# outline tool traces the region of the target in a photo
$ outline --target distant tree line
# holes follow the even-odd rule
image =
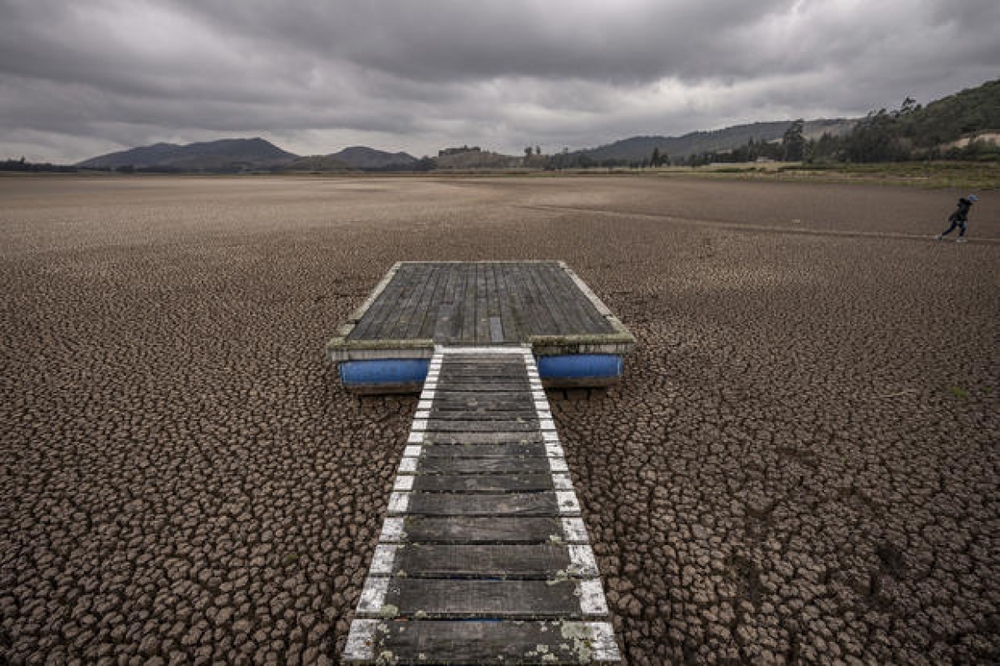
[[[69,173],[76,172],[77,168],[73,166],[61,165],[57,165],[49,163],[35,163],[29,162],[23,157],[17,160],[12,159],[8,159],[0,163],[0,171],[41,172],[56,172]]]
[[[746,145],[730,151],[704,153],[688,156],[683,163],[694,166],[716,162],[744,162],[765,159],[817,163],[869,163],[920,160],[959,160],[992,161],[1000,159],[1000,149],[996,144],[976,137],[977,133],[990,130],[1000,133],[1000,79],[931,103],[924,108],[909,97],[895,110],[880,109],[871,111],[844,136],[825,133],[818,138],[804,139],[802,133],[803,121],[795,120],[779,142],[755,142],[751,139]]]

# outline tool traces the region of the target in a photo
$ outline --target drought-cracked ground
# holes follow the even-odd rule
[[[553,408],[607,590],[619,642],[630,664],[689,662],[995,663],[1000,655],[1000,196],[987,192],[972,211],[968,245],[932,242],[959,193],[889,188],[608,177],[467,179],[127,178],[0,178],[0,565],[0,661],[15,663],[336,663],[370,562],[416,399],[357,399],[343,392],[322,353],[324,342],[397,259],[565,259],[639,338],[620,386],[588,401],[554,399]]]

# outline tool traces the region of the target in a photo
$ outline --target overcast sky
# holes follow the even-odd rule
[[[227,137],[262,136],[298,154],[327,154],[355,144],[432,156],[443,146],[469,144],[515,154],[536,143],[547,152],[593,146],[639,134],[673,135],[760,120],[858,116],[875,107],[897,107],[907,95],[922,103],[1000,77],[1000,3],[995,0],[594,0],[481,1],[466,0],[279,2],[263,0],[117,1],[0,0],[0,159],[24,156],[33,161],[73,162],[99,154],[160,141],[183,143]]]

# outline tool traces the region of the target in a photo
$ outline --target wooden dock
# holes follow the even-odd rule
[[[478,262],[402,262],[395,264],[367,300],[355,312],[327,345],[329,359],[339,364],[343,385],[360,392],[419,391],[435,346],[529,345],[539,361],[541,377],[550,386],[605,386],[617,382],[622,370],[622,357],[632,349],[635,340],[617,318],[563,261]]]
[[[432,358],[381,534],[342,659],[346,663],[441,664],[545,664],[620,663],[620,658],[607,609],[600,577],[530,345],[489,347],[437,347]],[[473,325],[466,328],[463,312],[457,334],[493,335]],[[411,322],[415,336],[427,324]]]

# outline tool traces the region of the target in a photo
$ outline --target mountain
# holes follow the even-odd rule
[[[325,156],[329,158],[343,164],[352,169],[369,170],[392,169],[407,167],[414,165],[418,162],[417,158],[404,152],[391,153],[364,146],[352,146],[335,153]]]
[[[293,161],[297,156],[281,149],[260,137],[249,139],[226,139],[182,145],[160,143],[95,157],[78,163],[76,167],[99,169],[120,169],[127,168],[148,170],[228,172],[277,167]]]
[[[666,153],[672,159],[709,152],[722,152],[744,146],[751,139],[756,142],[767,142],[780,140],[793,121],[756,122],[717,130],[692,132],[679,137],[647,136],[637,136],[594,148],[576,152],[597,161],[607,160],[639,161],[649,158],[655,147],[662,153]],[[804,125],[803,134],[806,139],[819,137],[825,133],[838,136],[848,133],[856,121],[844,119],[806,121]]]

